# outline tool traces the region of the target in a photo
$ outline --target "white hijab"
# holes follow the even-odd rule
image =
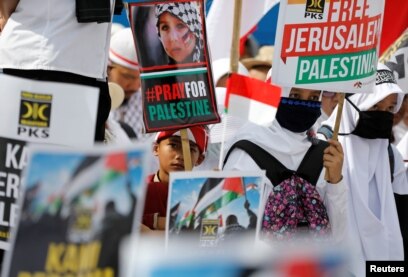
[[[264,127],[256,124],[248,123],[242,127],[227,145],[227,150],[237,141],[245,139],[250,141],[258,145],[271,154],[286,167],[292,170],[296,170],[300,164],[306,152],[310,148],[311,144],[306,132],[295,133],[280,126],[276,118],[272,123],[270,127]],[[291,88],[287,87],[282,87],[282,97],[288,97],[290,92]]]
[[[405,162],[405,167],[408,168],[408,135],[408,131],[403,137],[399,143],[398,142],[397,148],[400,153],[402,156]]]
[[[389,157],[387,148],[389,143],[387,139],[367,139],[352,135],[338,136],[344,151],[344,158],[343,175],[345,183],[349,185],[349,215],[352,240],[362,247],[360,254],[367,260],[380,260],[399,259],[403,257],[402,240],[391,181]],[[354,94],[349,98],[361,111],[365,111],[389,95],[398,92],[398,101],[394,113],[400,108],[404,96],[400,88],[394,83],[388,83],[376,84],[373,93]],[[358,121],[358,111],[349,103],[345,100],[340,128],[340,133],[349,133],[354,130]],[[369,194],[371,182],[375,183],[379,198],[379,218],[373,213],[369,206]],[[333,128],[337,112],[337,108],[323,125],[328,125]],[[377,69],[388,69],[382,64]]]

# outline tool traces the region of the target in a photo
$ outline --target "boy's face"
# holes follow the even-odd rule
[[[159,158],[160,171],[168,175],[171,171],[184,171],[184,162],[183,155],[181,138],[178,136],[172,136],[162,140],[157,144],[155,144],[153,151],[154,155]],[[203,161],[204,157],[200,152],[198,146],[194,143],[190,141],[190,148],[191,158],[193,166],[197,166]]]

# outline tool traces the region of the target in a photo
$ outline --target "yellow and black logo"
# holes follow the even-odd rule
[[[21,95],[19,124],[25,126],[41,128],[48,128],[50,125],[50,120],[52,100],[52,95],[46,94],[42,94],[34,93],[23,91]]]
[[[203,219],[202,222],[201,236],[201,240],[212,240],[216,239],[218,234],[219,220],[217,219]]]
[[[325,0],[307,0],[306,3],[306,10],[304,11],[311,13],[324,13]]]

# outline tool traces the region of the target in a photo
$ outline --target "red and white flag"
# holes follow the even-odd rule
[[[252,78],[232,73],[227,83],[227,94],[225,104],[227,114],[238,116],[259,125],[268,126],[272,123],[275,118],[276,112],[280,101],[281,93],[281,88],[277,86]]]

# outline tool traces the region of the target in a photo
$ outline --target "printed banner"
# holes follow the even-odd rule
[[[90,146],[94,144],[94,138],[97,109],[99,94],[97,88],[77,85],[52,82],[43,82],[14,77],[4,74],[0,74],[0,118],[2,121],[0,125],[0,137],[5,137],[32,142],[63,145],[70,146]]]
[[[196,172],[171,172],[170,177],[167,215],[166,242],[167,246],[172,247],[172,240],[176,248],[179,236],[195,234],[201,247],[217,247],[229,242],[233,238],[245,234],[252,234],[255,241],[257,231],[263,210],[260,204],[260,196],[262,196],[264,172],[210,171],[198,171]]]
[[[26,143],[30,142],[71,146],[91,146],[94,142],[94,137],[98,97],[98,89],[90,87],[49,82],[41,82],[18,78],[0,73],[0,120],[0,185],[4,188],[0,194],[0,233],[0,249],[8,249],[9,245],[7,241],[10,231],[10,227],[14,227],[16,214],[19,210],[17,203],[17,196],[19,192],[22,170],[26,167],[27,158]]]
[[[163,130],[176,129],[203,124],[212,124],[220,122],[215,99],[210,60],[207,44],[203,0],[188,1],[184,0],[164,1],[130,1],[128,1],[129,20],[133,33],[141,72],[145,128],[147,132],[154,132]]]
[[[296,86],[306,88],[348,93],[371,92],[375,83],[375,76],[378,58],[378,53],[384,6],[384,0],[324,0],[320,1],[308,0],[286,0],[280,2],[280,7],[274,55],[272,81],[276,84],[286,87]]]
[[[393,71],[396,80],[398,84],[404,92],[408,92],[408,28],[386,51],[380,58],[380,62],[384,63],[385,65]]]
[[[143,211],[145,192],[145,174],[151,149],[135,145],[129,148],[96,147],[90,150],[79,150],[31,147],[23,184],[26,191],[19,203],[22,208],[18,226],[12,229],[12,249],[7,252],[1,276],[119,276],[119,265],[118,250],[121,239],[135,229]]]
[[[27,150],[25,141],[7,139],[0,137],[0,184],[1,188],[0,193],[0,249],[8,250],[9,248],[8,238],[10,237],[10,228],[17,226],[17,218],[20,211],[17,202],[20,194],[21,174],[22,170],[25,168],[27,160]]]

